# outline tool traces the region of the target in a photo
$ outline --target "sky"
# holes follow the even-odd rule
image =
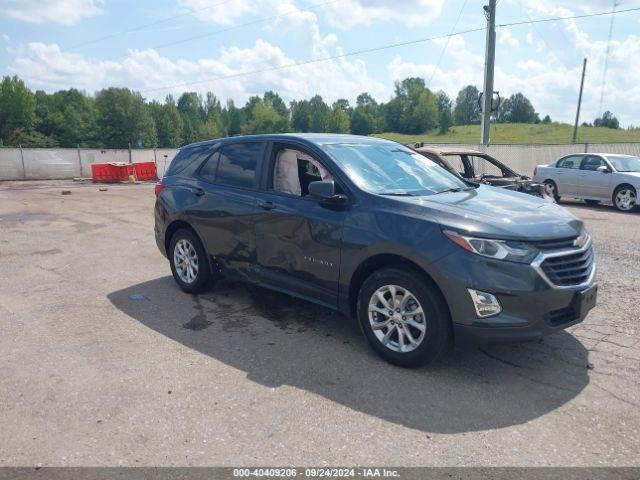
[[[136,0],[0,0],[0,75],[19,75],[32,90],[54,91],[74,87],[92,94],[104,87],[119,86],[138,91],[146,98],[163,100],[168,93],[178,97],[183,91],[212,92],[223,101],[233,99],[240,106],[251,96],[272,89],[287,101],[311,97],[318,92],[328,103],[342,97],[354,102],[358,94],[366,91],[379,101],[388,101],[393,94],[394,82],[410,76],[421,76],[432,91],[443,90],[454,99],[460,87],[470,84],[482,88],[485,41],[484,30],[442,38],[450,33],[481,28],[487,25],[480,0]],[[604,84],[603,110],[611,110],[624,126],[640,124],[640,10],[615,15],[611,40],[608,44],[611,15],[497,28],[495,88],[504,97],[520,91],[531,100],[537,112],[558,121],[574,122],[583,58],[588,60],[581,120],[592,122],[601,112],[600,101]],[[497,24],[612,11],[613,0],[498,0]],[[441,38],[346,56],[342,54],[435,37]],[[618,10],[640,7],[640,0],[618,0]],[[289,64],[332,58],[289,68]],[[605,60],[609,60],[605,79]]]

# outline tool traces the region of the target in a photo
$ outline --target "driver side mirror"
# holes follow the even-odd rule
[[[597,167],[596,171],[603,173],[611,173],[611,169],[607,166],[604,165]]]
[[[347,203],[348,197],[343,194],[335,194],[335,184],[333,180],[324,180],[322,181],[314,181],[309,183],[308,190],[310,195],[327,203],[342,204]]]

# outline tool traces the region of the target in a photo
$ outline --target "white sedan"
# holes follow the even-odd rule
[[[618,210],[626,212],[633,210],[637,203],[637,196],[640,189],[640,157],[628,155],[597,153],[581,153],[567,155],[549,165],[538,165],[534,171],[534,180],[544,184],[547,193],[558,201],[562,196],[582,199],[588,204],[596,204],[602,201],[611,201]]]

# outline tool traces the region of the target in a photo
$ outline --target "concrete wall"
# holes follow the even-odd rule
[[[85,177],[91,177],[91,164],[96,163],[121,162],[129,163],[129,150],[72,149],[36,149],[0,148],[0,180],[33,180],[66,179]],[[156,161],[159,176],[163,175],[177,151],[176,149],[146,149],[146,150],[131,150],[131,161],[135,163]]]
[[[66,179],[91,176],[91,163],[129,162],[129,150],[69,149],[34,149],[0,148],[0,180],[33,180]],[[539,164],[547,164],[566,154],[578,152],[604,152],[630,154],[640,156],[640,142],[638,143],[617,143],[550,145],[491,145],[487,147],[475,144],[448,144],[439,146],[452,148],[459,147],[485,151],[520,173],[531,175],[534,167]],[[131,159],[134,163],[156,161],[158,175],[162,177],[176,153],[177,149],[136,149],[131,151]]]

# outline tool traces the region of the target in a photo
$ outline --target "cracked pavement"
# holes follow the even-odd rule
[[[113,185],[101,193],[96,185],[65,182],[4,182],[0,190],[0,465],[112,466],[329,465],[638,466],[640,455],[640,311],[636,299],[640,286],[640,213],[622,214],[608,206],[588,207],[575,202],[563,204],[584,221],[595,242],[598,260],[599,303],[583,323],[535,343],[489,346],[469,351],[455,351],[430,369],[403,370],[384,363],[370,350],[355,323],[327,309],[258,288],[226,282],[195,298],[177,290],[167,262],[156,249],[153,233],[153,185]]]

